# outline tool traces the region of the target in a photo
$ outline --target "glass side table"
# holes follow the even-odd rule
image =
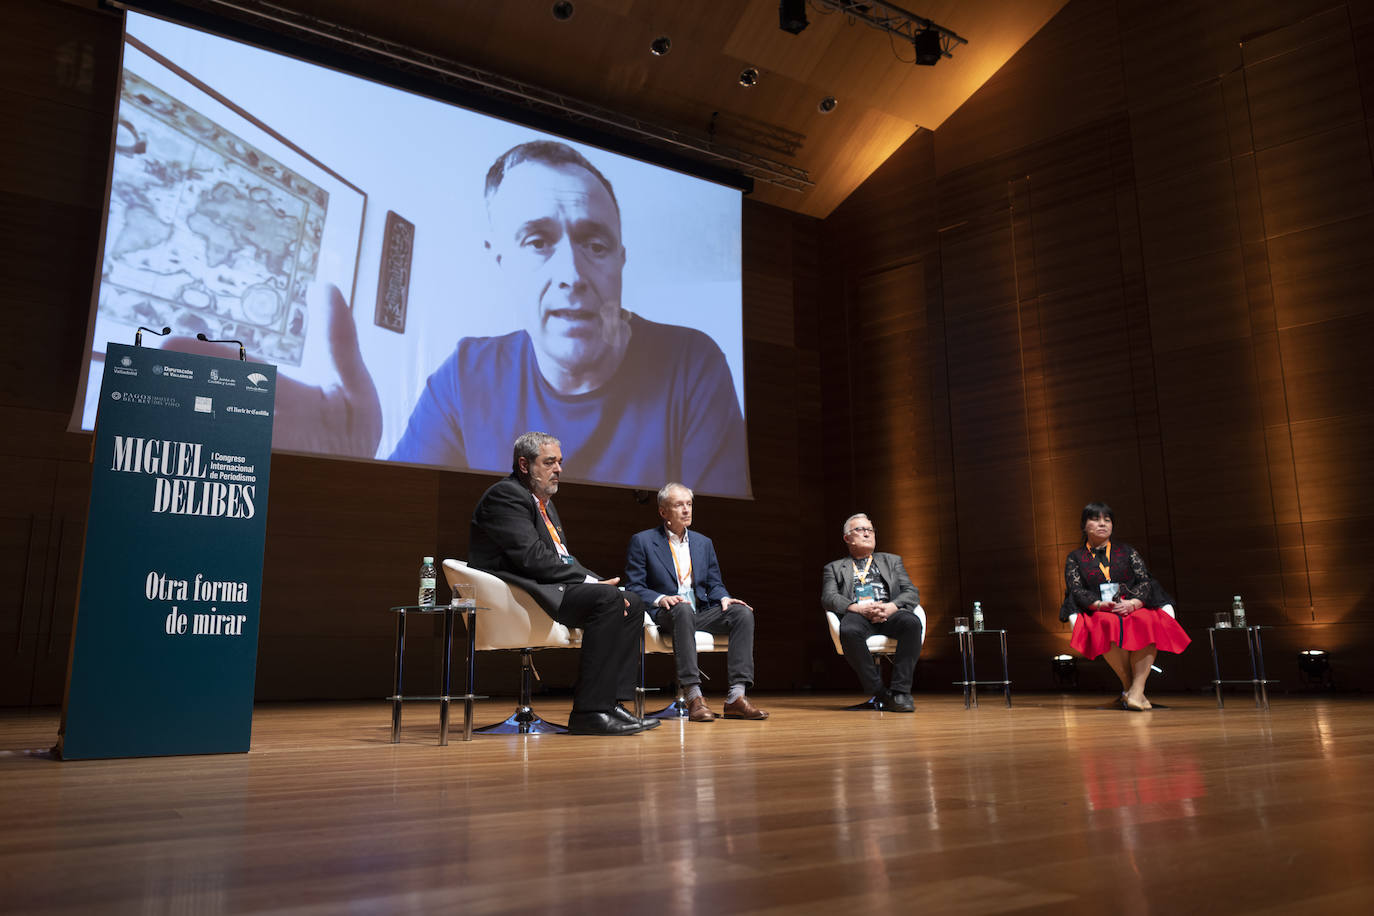
[[[461,699],[464,704],[463,741],[472,741],[474,702],[477,697],[472,693],[475,671],[475,614],[478,609],[475,604],[461,607],[450,605],[394,606],[389,610],[396,615],[396,628],[394,692],[389,698],[392,702],[392,725],[391,744],[399,743],[403,702],[407,700],[438,700],[440,704],[440,720],[439,745],[446,746],[448,742],[450,703],[452,699]],[[443,614],[444,624],[440,692],[439,696],[403,696],[403,675],[406,620],[409,615],[435,616]],[[454,697],[450,695],[451,675],[451,661],[454,615],[462,611],[468,635],[466,686],[466,693]]]
[[[1225,708],[1221,689],[1223,684],[1248,684],[1253,687],[1256,707],[1267,711],[1269,707],[1267,692],[1267,685],[1278,681],[1266,677],[1262,653],[1261,634],[1262,626],[1246,626],[1242,627],[1208,627],[1209,640],[1214,668],[1213,684],[1219,708]],[[1244,634],[1249,655],[1251,679],[1221,679],[1215,634],[1219,632],[1235,632]]]
[[[1012,707],[1007,655],[1006,629],[985,629],[983,630],[953,631],[949,634],[957,638],[961,654],[963,680],[952,682],[957,686],[962,686],[964,693],[965,708],[978,707],[977,692],[978,686],[1001,686],[1004,693],[1007,708]],[[999,637],[1003,672],[1003,679],[979,681],[976,676],[976,663],[974,637],[994,634]]]

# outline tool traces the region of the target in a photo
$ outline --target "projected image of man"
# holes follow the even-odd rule
[[[619,204],[609,180],[580,153],[561,142],[534,141],[514,147],[497,159],[486,175],[488,248],[508,294],[504,307],[518,309],[525,327],[504,336],[462,338],[451,356],[429,378],[392,456],[394,460],[482,470],[501,470],[508,459],[503,445],[528,428],[555,428],[578,461],[577,478],[653,489],[664,479],[679,479],[702,491],[719,495],[747,495],[748,483],[743,419],[725,358],[712,338],[695,329],[649,321],[624,308],[620,297],[627,250],[622,241]]]

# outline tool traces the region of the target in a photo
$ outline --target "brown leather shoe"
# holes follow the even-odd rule
[[[696,722],[708,722],[712,721],[716,718],[716,714],[708,708],[705,702],[704,697],[698,696],[687,701],[688,714],[687,718],[691,721]]]
[[[768,718],[769,713],[754,707],[746,696],[741,696],[738,700],[726,703],[724,707],[724,717],[728,719],[739,719],[760,720]]]

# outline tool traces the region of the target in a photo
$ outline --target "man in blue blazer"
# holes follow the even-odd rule
[[[694,631],[728,635],[727,666],[729,688],[723,710],[725,718],[760,720],[770,715],[751,704],[745,692],[753,684],[753,648],[754,618],[752,608],[729,594],[722,581],[716,554],[711,540],[701,533],[687,533],[692,521],[692,490],[679,483],[669,483],[658,492],[658,512],[664,524],[635,534],[629,544],[625,575],[626,589],[643,600],[656,624],[672,636],[678,681],[688,705],[688,720],[707,723],[717,717],[702,697]]]

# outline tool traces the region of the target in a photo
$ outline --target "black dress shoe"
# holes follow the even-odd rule
[[[620,721],[639,725],[644,731],[655,728],[662,724],[661,720],[636,716],[621,704],[617,703],[610,711],[610,715]]]
[[[640,733],[644,728],[636,722],[627,722],[609,712],[579,712],[575,711],[570,714],[567,733],[575,735],[626,735]]]
[[[903,713],[910,713],[914,712],[914,703],[911,694],[907,693],[899,693],[893,692],[884,706],[886,710]]]

